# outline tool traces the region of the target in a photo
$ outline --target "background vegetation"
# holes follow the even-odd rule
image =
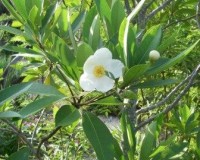
[[[96,0],[13,0],[1,0],[0,7],[0,59],[0,88],[0,159],[20,160],[35,159],[54,159],[83,160],[92,159],[109,160],[113,159],[122,160],[132,160],[136,159],[145,160],[170,159],[185,160],[192,159],[196,160],[200,159],[200,118],[199,114],[200,100],[200,78],[199,74],[200,66],[200,58],[198,41],[200,33],[200,2],[193,0]],[[122,61],[126,66],[123,77],[123,81],[119,81],[118,89],[114,88],[105,94],[96,91],[89,93],[84,92],[79,85],[79,78],[82,73],[84,61],[100,47],[107,47],[112,51],[113,57]],[[97,116],[104,115],[108,117],[116,117],[120,121],[117,128],[108,129]],[[149,61],[148,55],[151,50],[158,50],[161,56],[159,60],[153,63]],[[128,103],[124,103],[126,99]]]

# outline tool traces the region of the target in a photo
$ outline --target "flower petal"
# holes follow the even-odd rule
[[[85,91],[94,91],[95,90],[94,81],[91,80],[89,75],[85,74],[82,74],[80,78],[80,81],[79,81],[81,88]]]
[[[97,50],[94,54],[94,56],[98,58],[99,60],[99,58],[102,59],[107,60],[105,59],[109,60],[107,59],[112,59],[112,54],[110,50],[106,48],[101,48]]]
[[[115,81],[106,76],[104,76],[104,77],[96,79],[95,82],[95,86],[96,90],[102,92],[106,92],[112,89],[114,85],[115,82],[113,82]]]
[[[123,69],[124,65],[121,61],[116,59],[112,59],[111,61],[110,59],[109,65],[108,63],[106,70],[107,68],[107,71],[111,72],[114,76],[116,78],[120,78],[118,77],[122,76],[123,72]]]

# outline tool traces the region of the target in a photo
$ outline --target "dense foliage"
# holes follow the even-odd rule
[[[0,59],[0,88],[0,159],[20,160],[35,159],[72,159],[81,160],[85,159],[114,160],[146,160],[175,159],[179,160],[200,159],[200,123],[199,106],[200,102],[199,85],[200,56],[199,52],[200,18],[200,3],[195,0],[137,0],[133,1],[125,0],[46,0],[1,0],[0,7]],[[103,122],[102,115],[118,119],[116,128],[111,127]]]

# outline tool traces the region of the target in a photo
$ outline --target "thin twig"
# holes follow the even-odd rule
[[[77,103],[76,104],[76,99],[74,94],[71,88],[69,82],[70,84],[70,80],[68,80],[62,71],[57,64],[56,67],[59,73],[60,73],[67,85],[73,100],[73,104],[76,105]]]
[[[156,104],[143,108],[137,111],[136,114],[138,115],[142,113],[147,112],[154,109],[159,107],[160,106],[166,103],[166,101],[180,89],[186,82],[190,79],[191,75],[189,76],[183,80],[180,84],[175,87],[164,99],[160,101]]]
[[[35,128],[32,134],[31,140],[31,144],[33,144],[33,140],[37,130],[38,126],[39,123],[44,113],[45,109],[44,108],[41,112],[41,113],[36,123]]]
[[[61,126],[60,126],[56,128],[50,133],[50,134],[42,139],[39,144],[37,149],[37,153],[36,151],[38,157],[40,157],[40,151],[42,145],[44,145],[42,144],[46,142],[57,133],[57,130],[58,132],[61,128]]]
[[[196,9],[196,19],[198,28],[200,28],[200,0],[199,1],[197,4]]]
[[[177,106],[178,103],[181,99],[189,90],[192,87],[193,83],[193,82],[196,76],[197,76],[200,69],[200,64],[199,64],[189,77],[190,77],[188,84],[186,86],[181,92],[176,99],[161,112],[158,114],[154,115],[148,119],[144,121],[137,125],[136,129],[135,129],[136,131],[143,127],[147,124],[151,123],[154,119],[163,114],[166,114],[167,113]]]
[[[146,19],[150,19],[151,18],[160,11],[166,7],[167,7],[167,5],[171,3],[173,0],[166,0],[166,1],[162,3],[159,7],[155,9],[150,13],[147,15]]]
[[[28,145],[32,153],[39,159],[41,158],[37,157],[36,151],[35,150],[33,146],[29,141],[25,135],[14,125],[7,120],[5,119],[1,119],[1,121],[2,121],[8,125],[9,127],[10,125],[10,127],[14,133],[18,135],[23,142]]]

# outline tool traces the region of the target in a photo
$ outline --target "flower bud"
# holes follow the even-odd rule
[[[155,61],[159,59],[160,57],[160,53],[158,51],[154,50],[152,50],[151,52],[150,50],[149,57],[150,62],[151,61]]]

